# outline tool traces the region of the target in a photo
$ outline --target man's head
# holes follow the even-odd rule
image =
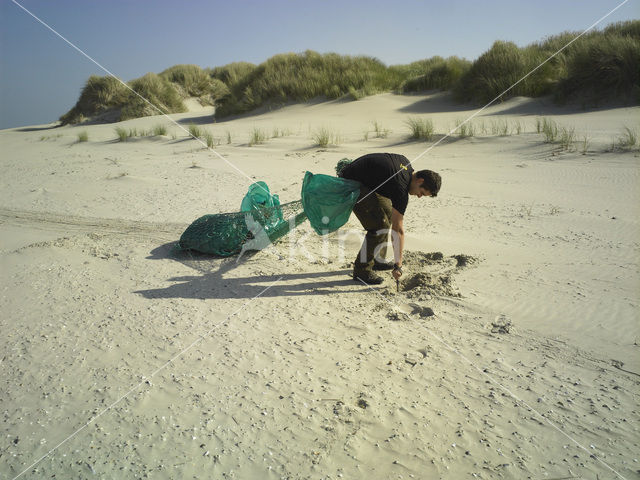
[[[441,178],[439,174],[430,170],[421,170],[413,173],[409,189],[409,194],[420,197],[427,196],[436,197],[441,187]]]

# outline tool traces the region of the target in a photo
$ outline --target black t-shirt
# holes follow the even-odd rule
[[[373,153],[359,157],[341,171],[340,176],[344,178],[355,180],[360,182],[377,193],[391,200],[393,208],[404,215],[408,203],[409,187],[413,171],[414,171],[406,157],[397,154],[385,153]]]

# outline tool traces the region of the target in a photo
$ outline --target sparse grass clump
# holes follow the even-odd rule
[[[126,129],[122,127],[116,127],[115,129],[116,135],[117,135],[120,142],[122,142],[127,141],[129,137],[128,133]]]
[[[48,135],[42,136],[40,137],[40,141],[43,141],[54,140],[62,137],[62,134],[58,134],[56,135]]]
[[[459,137],[464,138],[471,137],[475,136],[476,128],[474,124],[470,121],[456,120],[456,126],[455,131],[458,133]]]
[[[283,137],[291,135],[291,130],[289,129],[274,127],[272,133],[272,138],[276,138]]]
[[[190,124],[188,127],[189,135],[196,139],[201,137],[203,135],[203,131],[200,128],[200,127],[194,124]]]
[[[391,132],[391,130],[385,128],[376,120],[374,121],[373,122],[373,126],[375,133],[375,137],[378,138],[387,138],[388,136]]]
[[[342,137],[339,133],[335,132],[327,127],[321,127],[313,133],[312,137],[316,145],[320,147],[326,147],[330,145],[339,145],[342,141]]]
[[[492,135],[504,136],[508,136],[510,131],[509,124],[505,118],[501,120],[492,120],[490,126]]]
[[[545,137],[545,143],[555,143],[558,137],[559,133],[559,129],[558,124],[554,121],[550,119],[544,118],[541,125],[541,131]]]
[[[118,140],[122,142],[126,141],[130,138],[139,137],[149,136],[149,132],[145,130],[139,130],[136,128],[131,128],[128,130],[122,127],[117,127],[114,129],[118,138]]]
[[[77,134],[77,139],[78,143],[87,142],[88,140],[88,134],[86,131],[82,131]]]
[[[590,138],[586,135],[584,135],[581,142],[581,151],[582,155],[586,155],[588,152],[588,151],[590,144]]]
[[[166,126],[160,124],[153,126],[153,134],[156,136],[166,136],[167,134],[167,130]]]
[[[639,145],[638,140],[638,135],[637,131],[625,126],[622,134],[620,135],[612,141],[612,150],[629,150]]]
[[[409,117],[405,123],[410,129],[410,139],[417,140],[432,141],[434,134],[434,128],[432,120],[428,119],[421,119],[417,117]]]
[[[256,127],[254,127],[250,135],[249,146],[257,145],[266,143],[268,137],[267,133],[260,129]]]
[[[569,128],[561,127],[560,132],[559,143],[562,149],[563,150],[568,151],[573,149],[573,145],[575,141],[575,128],[573,127]]]
[[[562,150],[568,151],[573,149],[576,139],[575,127],[568,128],[560,125],[552,119],[542,118],[541,120],[537,119],[536,122],[536,130],[544,135],[545,139],[545,143],[555,144],[559,144]],[[587,141],[586,137],[583,143],[583,151],[586,151],[587,145]]]
[[[216,144],[216,142],[212,133],[207,131],[205,131],[202,136],[208,148],[215,148]]]
[[[513,126],[514,124],[514,129],[513,127],[512,132],[514,132],[518,135],[520,135],[521,134],[523,130],[523,126],[521,122],[517,120],[515,120]]]

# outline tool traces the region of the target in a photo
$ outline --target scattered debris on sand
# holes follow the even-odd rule
[[[510,333],[510,330],[512,326],[511,321],[504,315],[498,315],[491,324],[491,333],[495,333],[506,334]]]

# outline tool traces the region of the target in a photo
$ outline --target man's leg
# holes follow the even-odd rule
[[[370,279],[375,281],[370,283],[380,283],[381,279],[372,272],[375,260],[382,261],[385,255],[391,216],[391,201],[375,193],[366,196],[371,191],[363,186],[360,193],[359,200],[355,205],[353,211],[367,232],[362,246],[354,263],[354,276],[365,280]]]

